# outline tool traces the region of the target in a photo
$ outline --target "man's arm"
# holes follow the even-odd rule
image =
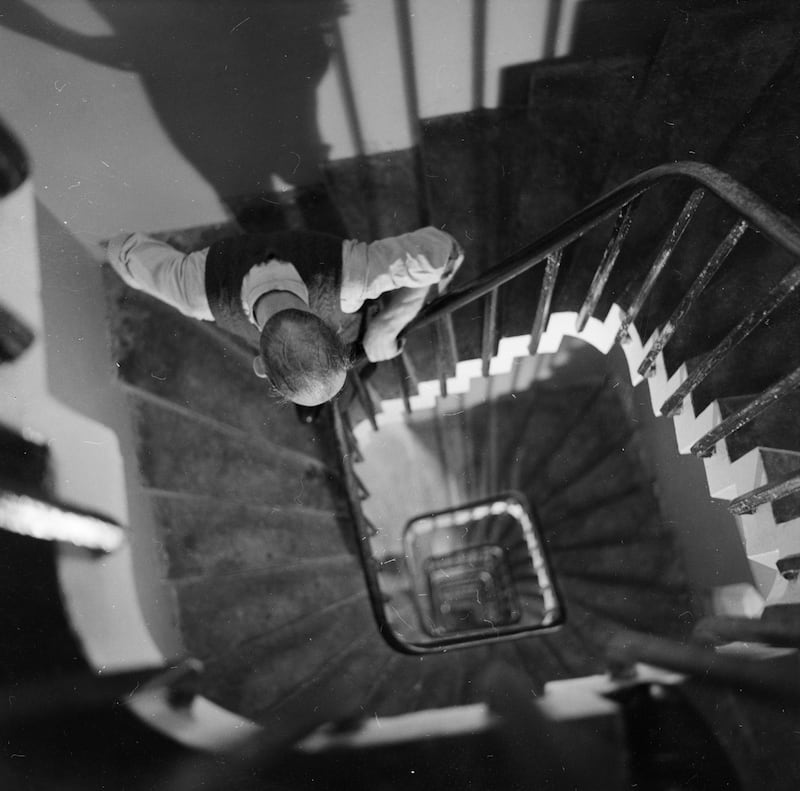
[[[441,294],[463,261],[463,251],[455,239],[443,231],[429,227],[415,232],[365,245],[358,245],[364,253],[362,299],[373,299],[384,295],[379,312],[369,317],[363,344],[368,359],[374,362],[391,359],[399,353],[402,347],[396,337],[422,308],[431,285],[438,284]],[[347,273],[356,278],[358,270],[356,265]]]
[[[185,315],[199,319],[213,321],[205,290],[205,261],[208,249],[185,254],[169,245],[140,233],[121,235],[110,240],[107,249],[107,260],[123,280],[131,287],[142,291],[172,306]]]

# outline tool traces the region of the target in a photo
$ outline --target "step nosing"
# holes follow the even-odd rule
[[[336,554],[306,558],[287,559],[283,558],[268,562],[257,568],[245,569],[227,572],[217,572],[176,575],[169,574],[161,579],[178,587],[188,586],[209,580],[217,580],[263,576],[268,577],[277,571],[287,571],[302,570],[310,567],[314,568],[339,565],[358,564],[360,559],[355,555],[347,553],[338,553]]]
[[[302,466],[314,466],[336,475],[336,471],[330,468],[325,462],[318,458],[284,445],[280,445],[272,442],[268,438],[255,437],[243,429],[202,413],[126,382],[120,382],[120,387],[127,393],[135,398],[148,402],[168,411],[176,413],[190,420],[206,425],[238,442],[243,442],[253,447],[268,453],[275,453]]]

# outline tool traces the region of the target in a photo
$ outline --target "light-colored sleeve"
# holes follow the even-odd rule
[[[107,261],[128,285],[157,298],[175,308],[185,315],[202,320],[213,321],[205,290],[205,264],[208,248],[188,254],[184,254],[170,245],[140,233],[120,235],[110,240],[107,250]]]
[[[366,300],[377,299],[382,294],[404,288],[421,289],[439,283],[448,282],[463,261],[463,252],[455,239],[444,231],[429,226],[413,232],[368,243],[345,241],[343,248],[343,269],[341,301],[342,312],[351,313],[359,309]]]
[[[376,362],[393,358],[403,347],[396,337],[422,308],[431,285],[438,284],[441,294],[463,261],[463,250],[452,236],[435,228],[427,227],[415,232],[373,243],[363,248],[363,281],[360,300],[375,299],[385,294],[380,310],[369,318],[363,341],[364,350],[369,360]],[[343,284],[347,284],[347,277],[343,275]]]

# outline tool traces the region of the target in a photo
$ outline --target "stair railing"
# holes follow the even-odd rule
[[[680,180],[695,187],[658,251],[640,287],[623,317],[616,341],[625,343],[630,329],[707,192],[714,194],[738,216],[668,321],[660,329],[638,370],[641,375],[652,375],[656,357],[671,340],[687,313],[749,227],[791,255],[800,257],[800,227],[739,182],[710,165],[694,162],[679,162],[654,168],[634,177],[469,282],[430,302],[404,330],[404,336],[436,323],[480,299],[494,294],[485,304],[496,303],[497,289],[545,261],[546,271],[532,327],[531,350],[534,354],[548,322],[560,261],[565,248],[616,215],[617,221],[578,316],[575,330],[581,331],[597,306],[633,222],[639,199],[650,190]],[[684,401],[736,345],[762,324],[800,284],[800,264],[782,277],[765,298],[739,322],[701,362],[663,404],[660,411],[664,416],[673,416],[681,410]],[[754,418],[800,384],[800,370],[777,382],[696,442],[691,451],[699,456],[713,455],[717,443]],[[797,487],[783,480],[782,485],[767,495],[783,496]],[[487,373],[493,350],[484,345],[482,368]],[[495,321],[491,313],[484,312],[484,335],[492,335],[486,327]],[[404,399],[410,409],[408,395]]]

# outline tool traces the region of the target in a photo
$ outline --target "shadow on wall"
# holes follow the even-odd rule
[[[327,146],[320,140],[316,114],[316,89],[329,64],[330,52],[325,31],[347,8],[341,0],[273,0],[269,2],[202,0],[125,0],[90,0],[91,6],[114,32],[110,35],[92,36],[62,26],[22,0],[4,0],[0,24],[5,28],[104,66],[136,72],[166,133],[191,164],[202,174],[223,201],[270,192],[272,173],[292,185],[313,184],[319,180],[319,164],[327,158]]]

